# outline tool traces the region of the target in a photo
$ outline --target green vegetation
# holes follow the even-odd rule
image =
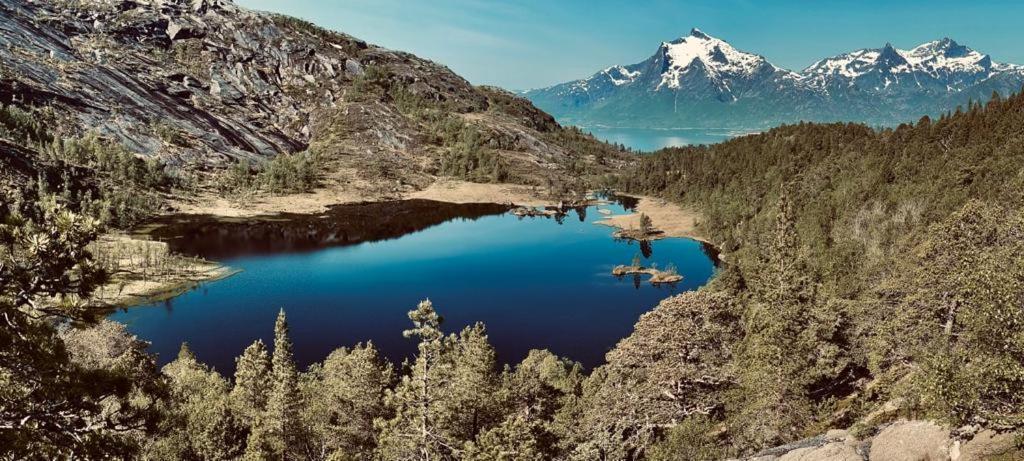
[[[0,138],[6,138],[28,147],[39,156],[39,177],[19,188],[19,195],[10,198],[16,202],[27,202],[55,200],[70,209],[99,219],[102,224],[117,228],[131,227],[156,212],[164,202],[157,192],[169,190],[181,181],[170,173],[166,165],[156,159],[142,159],[116,144],[108,142],[92,134],[81,137],[63,137],[52,134],[46,127],[54,121],[46,110],[27,111],[13,106],[0,107]]]
[[[0,189],[0,441],[0,456],[7,458],[279,459],[558,460],[717,459],[742,455],[834,428],[856,426],[884,403],[899,406],[897,413],[1003,430],[1024,429],[1024,166],[1024,96],[1014,96],[917,124],[882,130],[844,124],[787,126],[710,147],[671,149],[646,157],[620,181],[626,189],[676,199],[703,211],[702,231],[725,252],[727,264],[706,288],[672,297],[641,317],[632,333],[606,355],[607,362],[586,375],[577,363],[535,350],[521,363],[501,370],[483,324],[449,334],[430,300],[408,313],[413,327],[404,334],[418,344],[416,355],[399,367],[386,361],[370,343],[339,349],[304,371],[295,365],[285,311],[278,316],[272,350],[258,341],[242,351],[232,380],[202,364],[184,344],[177,359],[158,371],[144,344],[112,322],[94,322],[96,289],[111,277],[92,254],[100,217],[114,223],[130,223],[134,216],[118,208],[116,195],[169,187],[174,182],[161,165],[148,163],[94,137],[56,139],[33,114],[9,108],[2,111],[2,136],[30,141],[47,162],[90,173],[96,187],[62,187],[50,194],[53,181],[40,181],[40,202]],[[235,187],[272,191],[302,190],[316,183],[316,157],[308,153],[280,157],[255,170],[243,162],[227,176]],[[437,145],[470,150],[487,145],[463,118],[436,120]],[[449,165],[471,175],[487,163],[467,153]],[[432,110],[411,98],[402,104],[410,113]]]
[[[605,172],[620,167],[626,152],[617,146],[600,141],[576,128],[563,128],[549,115],[541,112],[524,99],[500,89],[485,87],[478,88],[487,98],[486,104],[462,104],[452,100],[425,97],[414,85],[404,82],[383,65],[367,65],[363,74],[355,79],[345,95],[347,101],[363,103],[376,102],[389,103],[427,135],[427,143],[436,154],[436,168],[432,173],[474,182],[509,182],[545,186],[552,196],[559,198],[582,194],[595,185],[611,184]],[[506,120],[527,126],[537,131],[536,143],[543,142],[560,151],[556,158],[560,174],[540,174],[534,165],[516,167],[514,157],[502,154],[523,150],[523,133],[504,131],[501,122]],[[380,160],[364,169],[374,181],[393,179],[387,174],[375,174],[380,169],[386,169],[385,161]]]
[[[273,194],[277,194],[312,191],[317,185],[323,169],[323,163],[318,155],[310,150],[292,154],[281,154],[255,167],[247,159],[233,164],[219,176],[217,186],[223,192],[236,195],[247,195],[261,191]]]
[[[50,205],[36,211],[40,219],[32,220],[11,206],[7,197],[0,197],[0,283],[0,315],[4,320],[0,332],[0,445],[3,457],[13,459],[58,459],[74,457],[97,459],[105,456],[123,458],[137,452],[139,435],[156,421],[156,406],[164,391],[152,357],[144,352],[145,344],[127,335],[122,326],[105,323],[91,329],[59,332],[55,326],[59,321],[89,320],[91,312],[84,301],[108,276],[95,265],[85,247],[96,235],[98,224],[96,220],[79,216],[58,205]]]
[[[707,374],[717,382],[713,403],[695,415],[677,410],[652,420],[672,427],[658,443],[655,437],[629,444],[637,435],[613,437],[657,458],[667,446],[701,459],[711,446],[718,457],[740,454],[852,424],[886,402],[897,403],[904,415],[926,416],[957,425],[970,423],[1004,430],[1024,428],[1024,352],[1024,261],[1020,258],[1024,236],[1020,229],[1022,204],[1024,97],[995,98],[986,105],[977,104],[940,118],[878,131],[854,124],[799,124],[713,146],[668,149],[646,157],[620,182],[625,189],[675,199],[703,212],[701,230],[725,252],[728,264],[702,294],[720,298],[737,321],[728,359],[720,370]],[[658,368],[617,379],[601,378],[603,388],[664,386],[666,369]],[[664,336],[663,326],[641,322],[629,341]],[[635,359],[622,356],[624,342],[609,357],[609,371]],[[708,394],[694,389],[680,395],[680,401],[699,401]],[[724,435],[711,441],[700,433],[709,426]],[[678,348],[654,347],[667,355]],[[599,368],[589,380],[603,375]],[[672,409],[666,401],[658,409]]]

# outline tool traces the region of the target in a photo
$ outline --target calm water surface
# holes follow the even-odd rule
[[[612,228],[592,223],[603,217],[598,208],[618,214],[629,212],[620,204],[580,208],[561,218],[516,218],[499,205],[455,205],[424,201],[404,202],[343,206],[319,217],[289,217],[263,222],[214,222],[197,218],[176,221],[156,233],[176,250],[207,256],[243,271],[236,276],[207,284],[167,302],[120,311],[111,315],[141,338],[150,341],[162,364],[174,358],[181,342],[187,341],[199,358],[222,372],[233,373],[235,357],[257,337],[270,344],[277,309],[285,308],[290,322],[297,360],[302,367],[324,359],[332,349],[370,340],[395,362],[413,353],[416,345],[401,334],[409,325],[406,313],[427,297],[445,318],[444,329],[451,333],[478,321],[485,323],[502,362],[515,363],[531,349],[543,347],[591,366],[601,363],[605,352],[630,333],[637,318],[667,296],[704,285],[715,269],[711,257],[701,243],[683,238],[654,241],[646,263],[675,264],[685,279],[675,286],[655,287],[645,281],[610,276],[612,266],[628,263],[642,249],[636,244],[611,238]]]
[[[599,139],[614,143],[618,143],[642,152],[649,152],[668,147],[678,147],[690,145],[713,144],[725,141],[734,137],[745,134],[747,132],[722,129],[659,129],[580,127],[585,131],[589,131]]]

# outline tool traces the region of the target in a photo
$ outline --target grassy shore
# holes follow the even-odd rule
[[[98,263],[110,273],[111,280],[93,294],[93,301],[101,307],[116,308],[140,305],[170,299],[194,288],[204,282],[222,279],[235,274],[239,271],[208,260],[171,253],[165,243],[116,234],[107,234],[90,245],[90,250]]]
[[[645,215],[650,218],[654,232],[649,234],[646,238],[652,240],[661,238],[674,237],[690,238],[696,240],[705,241],[697,232],[697,223],[700,217],[698,213],[683,208],[676,204],[664,200],[641,196],[634,214],[608,216],[594,223],[613,227],[625,231],[622,235],[628,237],[629,231],[640,229],[640,216]]]

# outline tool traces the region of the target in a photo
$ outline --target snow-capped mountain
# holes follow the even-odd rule
[[[878,91],[927,90],[937,90],[941,92],[959,92],[985,81],[999,74],[1019,72],[1024,68],[1014,65],[994,63],[991,57],[959,44],[951,39],[945,38],[923,44],[910,50],[898,50],[887,44],[882,49],[864,49],[822,60],[805,69],[803,73],[814,85],[824,88],[839,86],[857,86]]]
[[[990,57],[946,38],[926,43],[909,50],[899,50],[889,44],[877,49],[863,49],[820,60],[799,73],[779,68],[760,55],[739,50],[724,41],[694,28],[688,36],[662,43],[651,57],[637,64],[611,66],[588,78],[527,92],[527,97],[540,107],[566,122],[587,125],[632,126],[761,128],[781,123],[803,120],[849,120],[877,124],[893,124],[952,109],[971,100],[984,100],[995,90],[1003,94],[1019,91],[1024,81],[1024,67],[993,62]]]

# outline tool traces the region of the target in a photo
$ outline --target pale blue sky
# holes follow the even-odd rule
[[[883,46],[887,41],[902,49],[946,36],[992,56],[997,61],[1024,63],[1024,1],[998,0],[967,1],[935,0],[901,1],[866,0],[816,1],[781,0],[771,1],[735,0],[668,1],[536,0],[504,1],[463,0],[235,0],[243,6],[297,16],[389,48],[407,51],[443,63],[475,84],[492,84],[511,89],[535,88],[583,77],[612,64],[635,64],[651,55],[660,43],[687,34],[693,26],[731,43],[738,48],[763,55],[778,66],[799,70],[821,58],[859,48]]]

